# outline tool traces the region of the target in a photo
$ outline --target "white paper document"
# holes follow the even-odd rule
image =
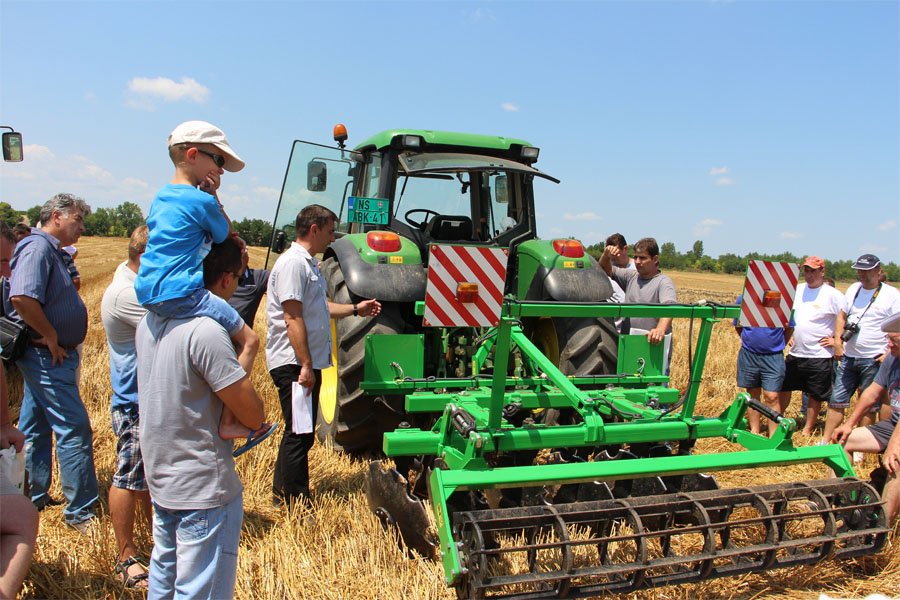
[[[303,434],[312,433],[313,429],[312,402],[311,394],[312,389],[301,385],[296,381],[292,383],[292,430],[294,434]]]

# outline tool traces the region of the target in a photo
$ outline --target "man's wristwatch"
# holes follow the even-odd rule
[[[359,315],[358,310],[358,306],[354,302],[353,307],[353,316],[357,316]]]

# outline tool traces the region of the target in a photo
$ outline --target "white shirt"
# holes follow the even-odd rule
[[[833,348],[820,346],[821,338],[833,337],[837,315],[842,311],[846,312],[845,296],[832,286],[823,283],[818,288],[811,288],[805,283],[799,283],[793,304],[795,326],[793,336],[794,344],[788,353],[792,356],[804,358],[833,358]]]
[[[847,323],[859,323],[860,331],[848,341],[844,343],[844,352],[846,356],[853,358],[874,358],[884,353],[887,348],[888,341],[887,334],[881,331],[882,324],[888,319],[900,313],[900,291],[893,287],[883,283],[877,296],[870,306],[870,301],[878,288],[871,290],[861,289],[861,282],[850,285],[845,295],[847,307]]]
[[[281,366],[300,364],[288,337],[282,302],[292,300],[302,302],[302,316],[306,330],[308,347],[312,361],[312,369],[324,369],[331,366],[332,344],[330,315],[327,304],[327,287],[325,279],[318,269],[319,262],[302,246],[295,241],[275,262],[269,277],[266,308],[268,335],[266,342],[266,358],[268,371]]]

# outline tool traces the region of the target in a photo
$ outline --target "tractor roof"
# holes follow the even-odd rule
[[[365,140],[356,146],[356,150],[362,150],[368,148],[382,149],[390,146],[392,138],[399,135],[418,135],[423,137],[426,144],[434,144],[465,147],[504,150],[509,150],[512,145],[531,146],[526,140],[505,137],[442,131],[430,130],[400,129],[394,129],[378,133]]]

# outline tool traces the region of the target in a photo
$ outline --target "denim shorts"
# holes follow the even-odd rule
[[[765,391],[776,392],[781,390],[785,372],[785,366],[783,354],[779,352],[770,354],[757,354],[742,347],[739,351],[737,365],[737,386],[748,389],[761,388]]]
[[[856,358],[844,356],[838,365],[834,383],[832,396],[828,406],[835,408],[846,408],[850,406],[851,397],[858,390],[862,391],[872,383],[880,367],[880,363],[874,358]],[[873,412],[877,412],[881,406],[879,401],[873,408]]]
[[[112,480],[112,485],[117,488],[135,491],[144,491],[148,489],[144,471],[144,467],[139,442],[139,427],[138,408],[135,406],[130,408],[112,407],[111,412],[112,429],[117,439],[117,468]]]
[[[244,322],[238,312],[223,299],[202,288],[185,297],[166,300],[156,303],[142,305],[147,309],[162,317],[171,318],[188,318],[205,316],[213,319],[225,329],[231,337],[243,330]]]

